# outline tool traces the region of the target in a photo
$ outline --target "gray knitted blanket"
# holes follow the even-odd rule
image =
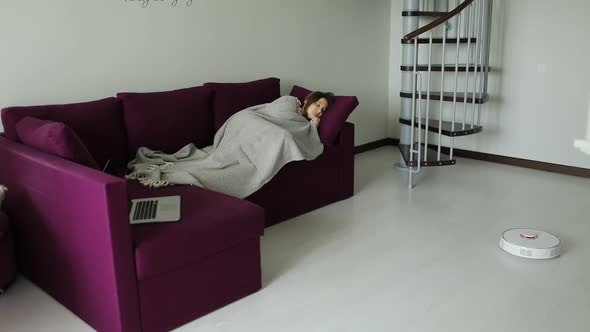
[[[313,160],[323,152],[323,145],[320,140],[317,129],[314,125],[298,112],[298,101],[296,97],[284,96],[271,103],[251,107],[232,115],[215,135],[213,145],[199,150],[194,144],[189,144],[173,154],[166,154],[143,147],[138,150],[135,159],[128,163],[128,167],[132,172],[125,178],[138,180],[144,185],[154,187],[166,186],[172,184],[187,184],[199,186],[241,198],[247,197],[272,179],[284,165],[292,161]]]

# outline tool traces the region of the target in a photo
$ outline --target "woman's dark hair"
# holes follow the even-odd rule
[[[331,92],[325,92],[315,91],[306,96],[303,103],[304,104],[303,109],[303,113],[306,117],[307,115],[307,110],[309,106],[313,104],[319,100],[323,98],[328,102],[328,109],[335,101],[335,95]]]

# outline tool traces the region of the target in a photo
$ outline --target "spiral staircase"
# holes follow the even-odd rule
[[[409,172],[409,187],[413,188],[413,174],[420,172],[423,167],[445,166],[457,164],[453,156],[455,138],[478,134],[484,129],[481,123],[482,105],[488,101],[488,85],[490,44],[493,0],[404,0],[403,21],[404,36],[401,41],[403,50],[401,70],[402,76],[400,124],[400,140],[399,147],[403,162],[402,168]]]

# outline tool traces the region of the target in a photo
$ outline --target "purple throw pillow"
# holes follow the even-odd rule
[[[272,102],[280,97],[280,80],[277,78],[268,78],[266,79],[243,83],[207,83],[204,85],[213,88],[214,92],[214,104],[213,102],[215,132],[234,114],[239,111],[252,106]]]
[[[116,163],[125,164],[128,156],[126,142],[127,142],[121,105],[120,101],[113,97],[86,102],[68,104],[8,107],[1,110],[1,115],[6,137],[12,140],[18,141],[15,125],[22,119],[28,116],[40,119],[64,123],[78,135],[100,166],[104,167],[109,159],[111,164]]]
[[[42,120],[31,117],[25,117],[18,122],[15,127],[18,137],[24,144],[38,149],[44,152],[58,156],[87,166],[92,168],[99,169],[98,165],[84,144],[73,130],[64,123],[46,120]]]
[[[211,144],[213,140],[213,116],[211,110],[212,89],[208,87],[201,86],[163,92],[143,93],[118,93],[116,97],[123,101],[124,122],[127,130],[128,142],[128,149],[130,156],[134,157],[139,147],[144,147],[169,153],[174,153],[189,143],[193,143],[200,148]]]
[[[359,104],[357,97],[353,96],[336,96],[334,104],[329,106],[326,112],[322,116],[320,122],[319,131],[320,139],[325,145],[332,146],[336,143],[337,138],[347,119],[352,112]],[[313,91],[312,91],[296,85],[291,90],[290,95],[298,98],[303,103],[305,97]]]

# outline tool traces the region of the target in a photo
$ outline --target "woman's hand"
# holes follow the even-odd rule
[[[319,127],[320,122],[320,118],[316,117],[315,117],[311,119],[310,122],[317,127]]]

